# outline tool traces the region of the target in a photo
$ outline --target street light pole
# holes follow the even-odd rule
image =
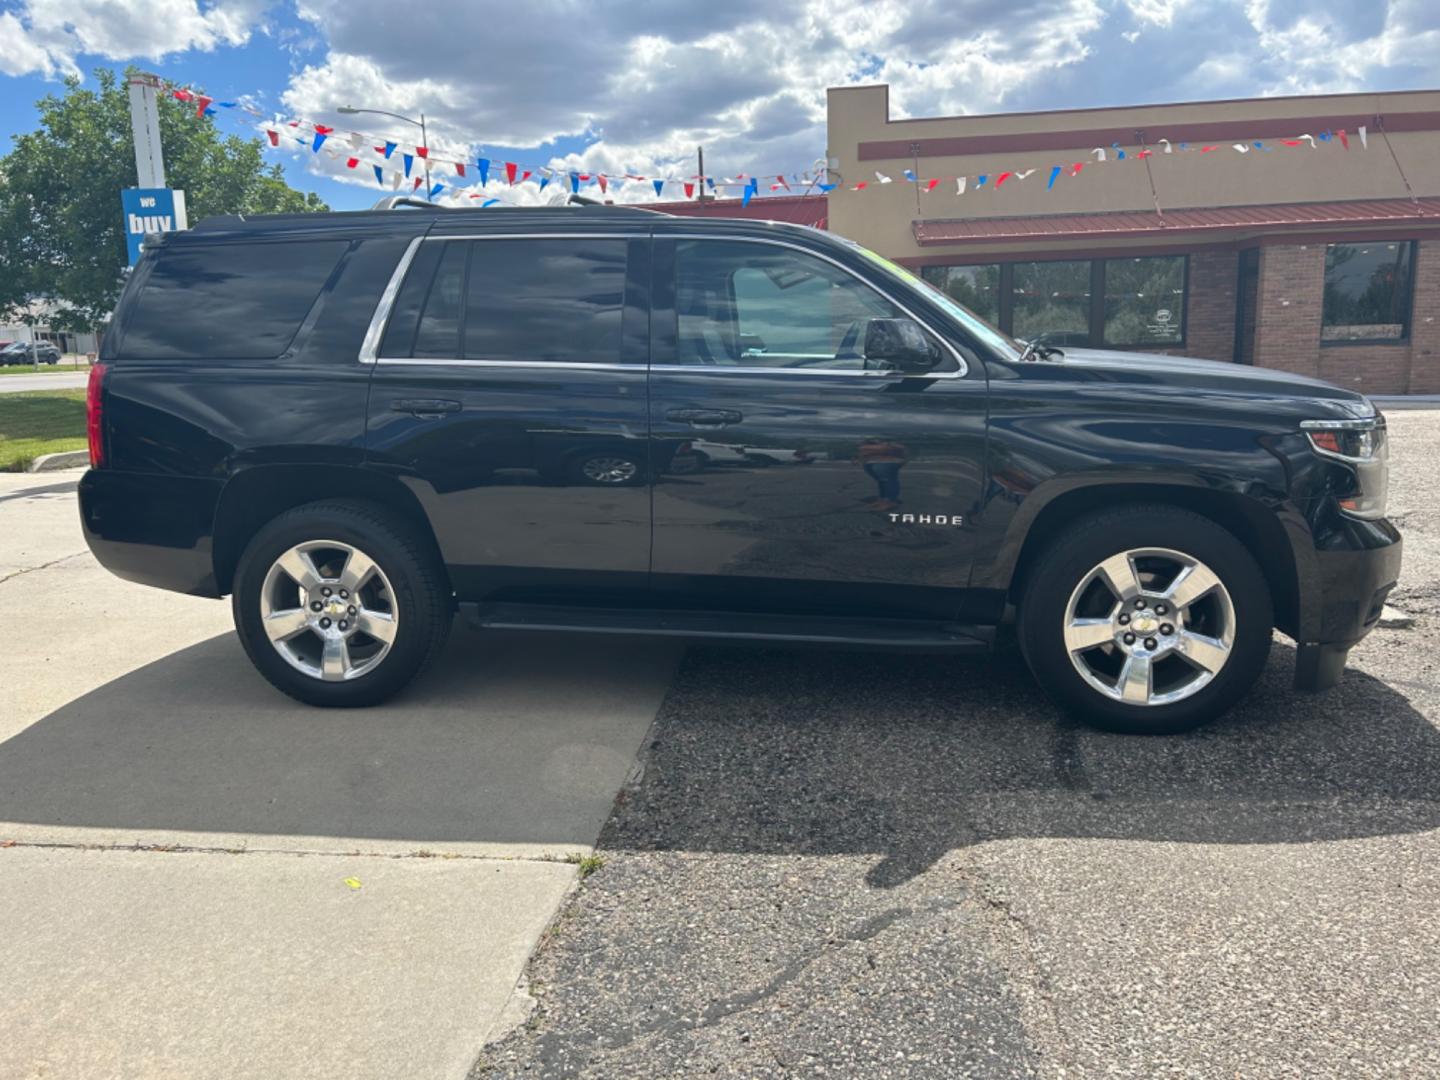
[[[426,196],[427,201],[431,201],[431,185],[428,137],[425,118],[423,112],[418,119],[400,114],[383,110],[343,106],[338,108],[337,112],[344,115],[371,114],[386,116],[419,126],[422,136],[422,143],[426,149],[426,154],[422,160],[424,169]]]

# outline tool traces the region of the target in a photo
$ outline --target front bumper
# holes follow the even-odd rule
[[[1309,593],[1302,601],[1309,610],[1301,622],[1305,629],[1297,643],[1296,689],[1321,691],[1335,685],[1343,672],[1349,651],[1378,623],[1387,596],[1398,579],[1404,542],[1389,520],[1365,522],[1346,519],[1342,527],[1322,534],[1315,555],[1315,572]]]

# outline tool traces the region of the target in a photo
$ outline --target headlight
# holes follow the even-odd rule
[[[1342,511],[1354,517],[1369,520],[1381,518],[1385,514],[1388,491],[1388,442],[1384,417],[1379,414],[1365,419],[1304,421],[1301,425],[1316,453],[1344,463],[1350,470],[1355,480],[1353,493],[1337,494],[1337,501]]]

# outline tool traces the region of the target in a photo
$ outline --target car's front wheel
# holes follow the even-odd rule
[[[313,705],[349,707],[377,704],[395,693],[419,673],[442,648],[453,619],[443,568],[426,541],[412,528],[371,504],[340,501],[308,504],[283,513],[263,527],[249,543],[237,567],[232,604],[237,631],[252,662],[273,685],[294,698]]]
[[[1155,505],[1118,508],[1083,518],[1050,544],[1027,583],[1021,603],[1018,629],[1025,657],[1041,685],[1071,711],[1096,727],[1126,733],[1160,734],[1187,731],[1215,719],[1251,688],[1264,666],[1272,639],[1273,611],[1268,584],[1252,556],[1232,534],[1207,518],[1177,507]]]

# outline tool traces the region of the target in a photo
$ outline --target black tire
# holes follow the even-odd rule
[[[385,701],[419,675],[442,650],[454,619],[448,579],[430,543],[414,527],[379,506],[363,502],[327,501],[307,504],[282,513],[259,530],[239,558],[231,604],[237,632],[249,658],[265,678],[284,693],[307,704],[331,707],[364,707]],[[261,615],[261,591],[270,568],[281,555],[296,545],[319,540],[343,542],[367,554],[391,584],[390,599],[398,615],[395,636],[388,653],[372,669],[343,682],[329,682],[304,673],[287,662],[265,633]]]
[[[1124,506],[1090,515],[1067,527],[1035,561],[1020,603],[1017,631],[1024,657],[1041,686],[1069,712],[1091,725],[1108,731],[1131,734],[1173,734],[1195,729],[1219,717],[1255,684],[1268,658],[1274,621],[1270,589],[1257,563],[1235,536],[1214,522],[1188,510],[1161,504]],[[1233,614],[1233,639],[1228,656],[1210,680],[1185,698],[1168,703],[1132,704],[1111,698],[1087,682],[1072,662],[1063,636],[1071,596],[1094,568],[1117,553],[1150,548],[1177,551],[1208,566],[1228,592]]]

